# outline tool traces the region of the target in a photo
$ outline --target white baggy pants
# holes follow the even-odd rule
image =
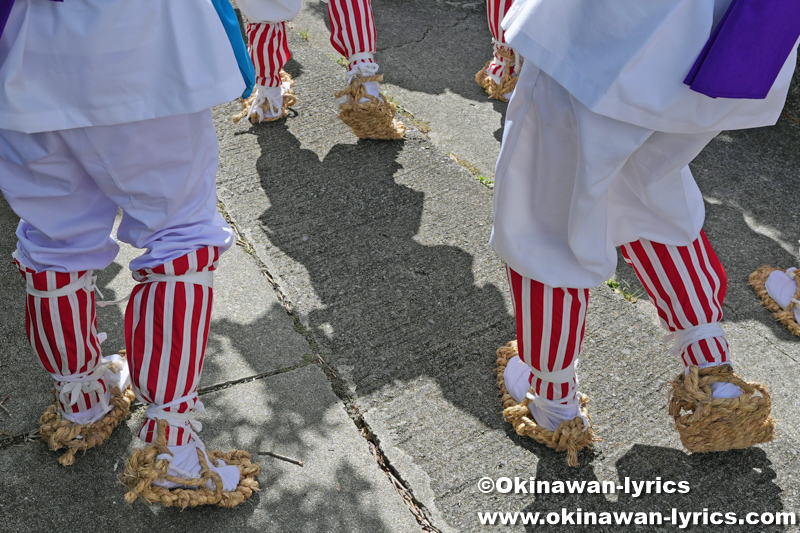
[[[585,107],[547,74],[528,61],[523,67],[514,96],[509,104],[502,147],[496,170],[493,213],[494,225],[490,244],[515,272],[553,287],[591,288],[613,276],[617,261],[616,246],[643,239],[676,246],[686,246],[696,240],[702,228],[705,214],[702,196],[687,165],[718,132],[683,134],[656,132],[596,114]]]
[[[99,126],[30,134],[0,129],[0,187],[10,206],[21,219],[17,230],[19,258],[23,264],[37,271],[75,272],[92,269],[101,270],[112,262],[118,251],[118,246],[111,233],[118,206],[124,215],[117,234],[118,239],[146,252],[131,263],[131,270],[152,268],[209,245],[226,251],[233,243],[233,232],[217,211],[215,177],[218,164],[218,144],[210,110],[200,112],[109,126]]]

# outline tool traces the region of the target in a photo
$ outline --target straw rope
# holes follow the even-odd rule
[[[745,448],[774,439],[774,422],[771,416],[771,399],[766,387],[758,383],[744,381],[734,373],[729,363],[700,370],[697,366],[692,366],[687,376],[682,371],[673,382],[669,400],[669,413],[673,417],[682,442],[690,452],[724,451]],[[710,385],[715,382],[730,382],[741,388],[743,392],[739,397],[731,399],[713,399]],[[756,392],[761,396],[754,396]]]
[[[166,444],[165,433],[168,423],[160,418],[157,423],[157,438],[155,443],[133,452],[121,477],[121,481],[128,489],[125,498],[128,503],[133,503],[138,497],[149,503],[159,502],[167,507],[174,506],[182,509],[204,505],[213,505],[230,508],[235,507],[243,502],[260,488],[256,478],[260,471],[259,465],[251,463],[249,452],[238,450],[224,453],[219,450],[207,452],[212,464],[217,467],[220,459],[230,466],[237,466],[241,474],[239,483],[235,491],[225,491],[219,474],[210,469],[202,450],[197,450],[198,456],[201,466],[199,477],[191,479],[177,477],[168,474],[169,461],[156,458],[161,454],[170,454]],[[171,489],[153,484],[158,479],[169,481],[185,486]],[[206,484],[209,480],[213,482],[215,489],[209,489]]]
[[[591,424],[585,431],[583,419],[577,416],[573,420],[561,422],[555,431],[551,431],[537,424],[527,406],[531,402],[527,397],[522,403],[518,403],[507,391],[504,380],[504,372],[509,360],[518,355],[517,340],[512,340],[498,350],[496,366],[497,382],[502,398],[504,419],[511,424],[519,435],[528,437],[559,452],[567,451],[567,464],[572,467],[578,466],[577,454],[579,450],[591,446],[600,439],[595,436]],[[589,398],[583,393],[579,399],[582,413],[589,419],[587,407]]]
[[[512,65],[514,64],[513,56],[507,53],[503,54],[501,50],[498,55],[512,58],[506,64],[500,84],[496,83],[492,77],[486,72],[493,60],[488,61],[482,69],[476,74],[475,79],[478,84],[485,89],[490,98],[496,99],[505,102],[509,102],[505,95],[513,91],[519,78],[519,74],[513,77],[508,74]]]
[[[383,82],[383,74],[374,76],[365,77],[358,75],[352,78],[349,87],[334,94],[337,99],[346,96],[350,98],[349,102],[339,104],[339,117],[345,124],[351,128],[357,137],[367,139],[394,140],[403,138],[405,131],[405,124],[395,119],[396,109],[395,105],[387,100],[381,92],[380,99],[369,94],[363,84],[367,82]],[[367,102],[361,102],[362,98],[367,98]]]
[[[282,70],[280,72],[282,83],[289,82],[289,87],[283,95],[283,105],[281,114],[274,117],[264,117],[259,120],[258,115],[249,113],[257,95],[257,89],[254,89],[250,97],[241,101],[242,105],[240,112],[233,116],[233,123],[239,123],[243,118],[247,117],[252,124],[265,123],[276,121],[287,116],[289,112],[289,108],[297,103],[297,98],[292,89],[294,82],[290,74]],[[261,104],[261,109],[265,112],[270,111],[270,104],[268,100]]]
[[[67,450],[58,460],[61,465],[68,466],[74,463],[76,453],[101,445],[111,434],[118,424],[128,415],[131,404],[135,397],[133,390],[129,385],[123,394],[118,387],[111,388],[111,395],[110,404],[112,408],[102,419],[90,424],[78,424],[62,418],[57,396],[40,418],[40,434],[43,440],[48,443],[51,450],[67,449]]]
[[[800,336],[800,326],[795,319],[793,311],[796,306],[795,302],[791,301],[788,307],[784,309],[770,297],[765,285],[768,277],[772,272],[777,271],[785,272],[787,269],[779,269],[764,265],[749,275],[750,284],[762,301],[762,305],[773,313],[777,321],[784,325],[793,335]],[[793,297],[794,300],[800,300],[800,274],[795,274],[795,280],[797,284],[797,289]]]

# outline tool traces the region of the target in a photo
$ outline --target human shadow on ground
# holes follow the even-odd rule
[[[541,456],[534,476],[537,482],[546,482],[536,486],[541,492],[530,496],[533,501],[521,511],[539,514],[540,524],[525,526],[527,531],[547,532],[563,531],[570,523],[548,523],[548,515],[570,518],[575,526],[588,531],[617,531],[621,526],[613,521],[628,516],[631,524],[641,523],[634,520],[649,520],[639,528],[653,530],[674,530],[688,518],[691,531],[740,530],[738,519],[745,519],[749,513],[773,515],[783,510],[781,490],[774,481],[776,475],[765,452],[760,447],[723,453],[688,454],[675,449],[636,444],[616,462],[618,478],[614,481],[622,490],[614,489],[614,493],[597,493],[597,487],[603,487],[588,464],[579,469],[569,468],[564,461],[552,456]],[[749,530],[770,531],[785,531],[787,526],[766,522]],[[564,479],[583,485],[583,493],[570,493],[564,489]],[[673,509],[683,514],[673,523]],[[721,525],[712,525],[712,520],[722,520]],[[612,521],[604,524],[603,513]],[[733,527],[724,520],[737,520]],[[652,482],[642,487],[641,481]],[[696,517],[685,513],[698,513]],[[665,488],[674,492],[666,494]],[[549,488],[550,493],[542,492]]]
[[[328,386],[324,374],[302,356],[311,349],[303,339],[306,350],[296,354],[296,369],[289,372],[279,366],[284,354],[276,353],[270,336],[277,330],[294,332],[284,307],[274,304],[253,320],[243,321],[237,314],[212,319],[204,376],[224,373],[226,365],[271,369],[274,375],[220,390],[200,388],[200,395],[209,410],[197,417],[206,425],[201,435],[209,449],[246,449],[263,468],[259,478],[261,491],[233,510],[206,506],[184,511],[136,502],[128,506],[123,499],[126,489],[117,481],[132,450],[142,446],[136,435],[143,419],[143,406],[135,403],[131,417],[118,426],[102,446],[77,455],[75,463],[66,469],[57,463],[58,454],[39,439],[0,448],[0,502],[0,529],[11,531],[23,524],[35,530],[70,530],[80,523],[89,528],[100,519],[105,529],[144,532],[156,529],[219,531],[287,531],[282,526],[293,523],[297,531],[321,532],[384,532],[392,529],[382,516],[375,485],[385,483],[369,452],[368,444],[360,438],[334,395],[329,392],[330,404],[320,405],[301,393],[312,375],[317,385]],[[13,436],[38,428],[38,418],[51,401],[52,379],[40,366],[27,343],[24,324],[25,284],[14,268],[0,270],[0,278],[6,282],[6,303],[0,311],[2,362],[0,366],[0,390],[12,415],[0,418],[0,429]],[[98,308],[98,327],[109,335],[103,346],[104,354],[124,348],[124,305]],[[127,283],[109,285],[118,275],[128,275],[127,265],[119,258],[98,275],[98,287],[108,301],[123,298]],[[5,202],[0,201],[0,227],[5,230],[1,248],[8,254],[14,249],[14,229],[17,219]],[[306,469],[255,453],[262,448],[305,460]],[[342,448],[348,441],[342,434],[358,441],[360,451]],[[82,498],[74,499],[74,491],[65,491],[64,487],[80,488]],[[205,388],[216,383],[203,379]]]
[[[312,333],[351,368],[358,395],[367,395],[387,385],[409,381],[421,376],[434,378],[454,405],[474,413],[475,402],[463,397],[464,383],[494,396],[493,358],[486,358],[513,335],[513,325],[508,317],[504,296],[495,285],[477,286],[473,270],[474,257],[457,246],[446,244],[425,246],[417,242],[426,194],[396,180],[404,169],[398,161],[403,142],[363,142],[334,145],[321,162],[315,151],[300,148],[300,143],[284,125],[275,125],[268,135],[258,135],[263,153],[256,166],[270,206],[260,217],[260,223],[271,244],[305,268],[314,295],[296,295]],[[478,416],[497,425],[496,406],[492,397]],[[465,233],[442,235],[442,240],[457,241],[466,238]],[[278,154],[291,154],[277,161]],[[445,227],[453,222],[441,221]]]

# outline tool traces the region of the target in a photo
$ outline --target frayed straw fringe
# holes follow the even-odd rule
[[[800,336],[800,325],[796,322],[793,311],[796,305],[795,302],[790,302],[788,307],[784,309],[770,297],[765,285],[768,277],[772,272],[777,271],[785,272],[787,270],[770,267],[765,265],[750,274],[749,279],[751,285],[761,300],[763,306],[773,313],[777,321],[784,325],[793,335]],[[797,289],[793,298],[800,301],[800,273],[794,277],[797,284]]]
[[[405,131],[405,126],[402,122],[395,119],[396,109],[395,105],[387,100],[382,93],[379,99],[368,93],[362,83],[369,82],[383,82],[383,74],[369,77],[355,76],[348,87],[334,95],[337,99],[346,96],[350,96],[350,102],[339,104],[339,117],[353,132],[358,138],[385,140],[394,140],[403,138]],[[364,98],[368,98],[368,102],[359,102]]]
[[[133,503],[138,497],[149,503],[158,502],[167,507],[174,506],[184,509],[201,505],[213,505],[230,508],[235,507],[243,502],[260,488],[256,478],[260,471],[259,465],[251,463],[249,452],[237,450],[226,453],[219,451],[207,452],[212,463],[217,466],[220,459],[229,465],[238,467],[241,475],[237,488],[233,491],[225,491],[219,474],[210,469],[203,453],[198,449],[198,455],[201,465],[200,477],[193,479],[186,479],[168,475],[169,461],[156,459],[159,454],[170,454],[166,444],[165,434],[168,423],[164,420],[158,420],[156,443],[134,452],[129,459],[120,481],[128,488],[125,498],[128,503]],[[158,478],[183,485],[186,488],[169,488],[153,485]],[[216,489],[212,490],[206,486],[210,479]]]
[[[517,341],[513,340],[497,350],[497,359],[496,366],[497,382],[502,398],[504,419],[511,424],[519,435],[528,437],[559,452],[567,451],[567,464],[572,467],[578,466],[577,451],[590,446],[600,439],[595,436],[591,424],[584,432],[584,422],[579,416],[570,421],[564,421],[557,427],[555,432],[548,430],[537,424],[527,406],[531,401],[527,398],[519,405],[507,391],[504,380],[504,371],[510,359],[518,355]],[[581,407],[582,414],[589,419],[587,407],[589,398],[583,393],[579,399]]]
[[[669,400],[669,414],[673,417],[682,442],[690,452],[724,451],[745,448],[774,439],[774,422],[771,416],[771,399],[766,387],[758,383],[744,381],[734,373],[729,364],[700,369],[696,366],[692,366],[687,376],[682,371],[673,382]],[[713,399],[710,385],[715,382],[727,382],[735,384],[743,390],[743,394],[733,399]],[[757,391],[761,396],[754,396]]]

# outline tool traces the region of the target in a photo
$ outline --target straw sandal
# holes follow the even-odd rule
[[[276,121],[285,117],[288,115],[290,107],[296,104],[297,98],[292,88],[294,82],[290,74],[281,69],[280,74],[284,91],[283,96],[282,109],[273,108],[267,99],[260,103],[261,115],[254,108],[258,94],[258,90],[254,89],[250,97],[242,101],[242,107],[239,113],[233,116],[233,122],[238,123],[244,118],[248,118],[252,124],[265,123]],[[271,110],[278,114],[275,116],[267,116],[264,114]]]
[[[162,454],[170,454],[166,442],[165,433],[168,425],[167,421],[159,419],[157,425],[157,438],[155,443],[133,452],[121,477],[121,481],[128,489],[124,499],[129,503],[133,503],[138,497],[149,503],[159,502],[167,507],[174,506],[184,509],[201,505],[213,505],[230,508],[235,507],[243,502],[260,488],[256,478],[260,471],[259,465],[251,463],[249,452],[236,450],[226,453],[217,450],[206,452],[213,465],[219,467],[219,460],[223,460],[227,466],[237,466],[241,475],[237,488],[232,491],[223,491],[223,483],[219,474],[210,469],[202,450],[197,449],[201,470],[198,478],[190,479],[173,476],[168,473],[169,461],[157,457]],[[169,481],[185,486],[171,489],[153,484],[158,479]],[[208,480],[213,482],[214,490],[207,488]]]
[[[794,279],[797,284],[797,289],[793,298],[786,309],[782,308],[769,294],[766,288],[766,283],[767,279],[771,273],[777,271],[786,272],[786,269],[779,269],[764,265],[749,275],[750,284],[760,298],[763,306],[773,313],[777,321],[784,325],[793,335],[800,336],[800,326],[794,316],[794,310],[800,300],[800,276],[795,275],[795,272],[787,273],[788,276]]]
[[[111,398],[109,404],[112,408],[101,419],[90,424],[78,424],[63,418],[55,388],[53,392],[54,398],[53,403],[47,407],[40,419],[39,434],[53,451],[64,449],[68,450],[57,460],[62,466],[73,465],[77,451],[85,451],[91,448],[102,445],[122,420],[126,418],[129,413],[131,404],[136,397],[129,384],[122,393],[119,387],[110,387]],[[122,364],[114,363],[110,368],[115,373],[119,373]],[[125,350],[118,352],[124,357]]]
[[[497,350],[496,366],[497,382],[502,398],[504,419],[511,424],[519,435],[531,438],[538,442],[559,452],[566,451],[568,466],[578,466],[577,452],[583,448],[590,447],[598,440],[595,436],[591,424],[586,430],[582,417],[576,417],[570,421],[562,421],[554,432],[539,425],[532,417],[528,406],[530,399],[526,397],[519,405],[506,389],[504,377],[504,372],[508,363],[513,357],[518,356],[517,341],[513,340]],[[579,399],[582,415],[590,419],[587,407],[589,397],[582,393]]]
[[[490,98],[505,102],[509,102],[505,95],[514,91],[519,75],[511,76],[508,74],[517,61],[513,53],[503,49],[499,49],[496,54],[506,59],[506,64],[499,85],[487,71],[493,60],[489,60],[481,70],[476,74],[475,79],[478,84],[485,89]]]
[[[765,386],[754,382],[746,382],[733,372],[731,365],[725,364],[701,369],[692,365],[688,374],[681,372],[673,382],[669,398],[669,414],[673,417],[682,442],[690,452],[724,451],[751,447],[756,444],[768,442],[774,438],[774,422],[771,416],[771,398]],[[722,398],[714,399],[710,388],[713,382],[729,382],[741,388],[744,393],[736,398],[728,399]],[[761,396],[754,396],[757,391]]]
[[[367,82],[375,82],[379,83],[383,81],[383,75],[366,76],[357,75],[353,77],[348,87],[334,94],[336,98],[348,97],[348,101],[339,104],[339,118],[350,128],[357,137],[365,139],[394,140],[403,138],[405,131],[405,126],[402,122],[395,119],[396,109],[395,105],[387,100],[381,92],[380,99],[368,93],[364,85]],[[364,102],[360,101],[366,98],[368,100]]]

